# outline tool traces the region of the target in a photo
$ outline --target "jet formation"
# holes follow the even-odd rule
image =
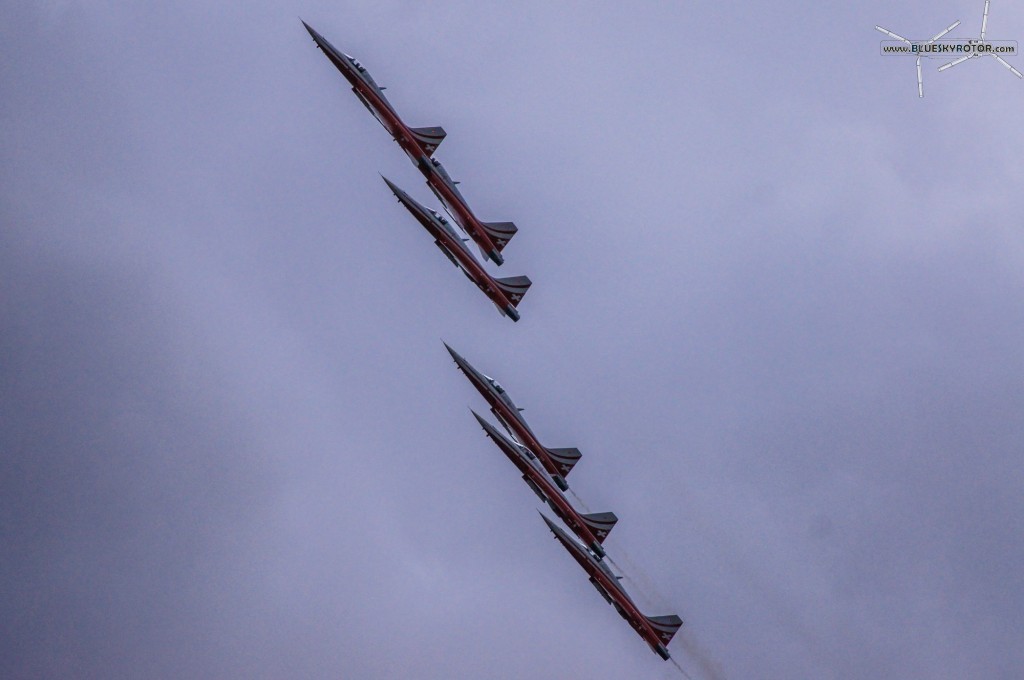
[[[542,513],[542,517],[555,536],[587,573],[592,584],[653,650],[665,660],[671,657],[666,647],[683,623],[677,615],[647,617],[639,610],[605,560],[606,554],[603,543],[619,518],[612,512],[581,514],[563,493],[568,487],[561,473],[567,474],[581,457],[578,449],[552,449],[542,446],[521,415],[521,411],[497,381],[478,371],[445,342],[446,348],[458,367],[489,404],[492,412],[511,437],[506,436],[472,409],[472,413],[486,434],[518,469],[526,483],[579,540],[573,539]]]
[[[337,49],[313,28],[302,22],[317,46],[350,83],[357,97],[395,140],[426,179],[428,185],[461,227],[476,243],[485,257],[500,265],[504,262],[501,252],[518,230],[512,222],[485,223],[477,218],[442,164],[431,156],[447,135],[441,126],[413,128],[406,125],[367,70],[359,61]]]
[[[604,542],[619,518],[612,512],[580,513],[564,494],[569,488],[566,478],[582,456],[577,448],[550,448],[542,445],[507,392],[497,381],[475,369],[462,356],[444,344],[458,368],[483,397],[508,437],[477,413],[472,413],[486,434],[518,470],[526,484],[574,535],[575,539],[542,514],[549,528],[587,574],[591,583],[641,637],[662,659],[670,659],[667,646],[683,621],[676,615],[649,617],[641,613],[607,563]],[[518,305],[532,284],[527,276],[493,278],[465,244],[472,239],[485,259],[501,266],[503,249],[518,231],[512,222],[483,222],[477,218],[443,165],[433,155],[447,135],[442,127],[408,127],[363,65],[356,59],[340,51],[304,21],[302,22],[315,44],[351,85],[353,92],[402,149],[425,178],[428,186],[467,238],[463,238],[445,217],[421,204],[387,178],[381,177],[397,199],[433,238],[435,244],[454,265],[487,296],[503,316],[519,321]]]
[[[518,321],[520,317],[516,307],[531,285],[530,278],[521,276],[496,279],[488,274],[472,254],[447,220],[438,213],[423,206],[386,178],[382,178],[400,202],[427,231],[435,239],[434,243],[495,305],[502,314],[508,316],[514,321]]]

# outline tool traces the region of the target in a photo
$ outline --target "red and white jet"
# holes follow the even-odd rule
[[[577,448],[547,448],[540,443],[521,415],[520,410],[497,381],[476,370],[461,356],[445,343],[447,349],[459,368],[487,401],[490,405],[492,413],[515,438],[535,455],[560,489],[564,491],[569,489],[564,477],[570,472],[581,456]]]
[[[619,581],[620,577],[615,575],[604,561],[600,560],[588,549],[574,540],[541,513],[543,519],[555,536],[590,576],[589,580],[599,592],[649,645],[653,651],[667,661],[670,657],[667,646],[683,622],[676,614],[650,617],[643,614],[622,587]]]

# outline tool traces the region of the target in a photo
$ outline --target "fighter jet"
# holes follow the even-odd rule
[[[582,456],[577,448],[549,448],[542,446],[523,418],[520,412],[504,389],[496,381],[473,368],[468,362],[445,343],[445,346],[460,369],[488,402],[494,415],[513,436],[532,453],[537,457],[544,468],[552,477],[559,489],[566,491],[568,486],[564,478]]]
[[[391,135],[417,166],[423,171],[430,165],[430,156],[447,135],[440,126],[417,128],[411,128],[403,122],[383,93],[384,88],[379,86],[359,61],[337,49],[320,34],[303,21],[305,27],[318,47],[350,83],[355,94],[371,113]]]
[[[409,195],[386,178],[382,178],[398,199],[435,239],[434,243],[448,258],[459,269],[491,300],[502,314],[508,316],[514,321],[518,321],[520,316],[516,308],[531,285],[530,278],[522,276],[495,279],[487,273],[472,254],[447,220],[435,211],[429,209],[412,199]]]
[[[544,503],[548,504],[554,512],[599,559],[605,557],[605,551],[601,545],[617,521],[617,516],[611,512],[580,514],[551,482],[534,455],[524,446],[503,436],[497,429],[475,412],[471,411],[486,433],[521,472],[526,483]]]
[[[500,252],[518,229],[510,222],[486,223],[476,218],[451,178],[441,165],[432,158],[433,153],[447,135],[441,126],[412,128],[404,123],[383,93],[384,88],[378,85],[359,61],[337,49],[320,34],[303,21],[305,27],[319,48],[350,83],[354,93],[418,167],[430,186],[462,229],[477,243],[484,255],[499,265],[504,262]]]
[[[541,513],[543,519],[555,536],[590,576],[590,581],[600,593],[650,646],[654,652],[667,661],[670,657],[667,646],[683,622],[677,615],[672,615],[648,617],[643,614],[622,587],[619,581],[620,577],[615,575],[604,561],[599,560],[591,551],[571,538],[551,521]]]
[[[429,170],[419,166],[432,190],[458,224],[477,244],[483,256],[490,259],[500,266],[504,261],[500,253],[518,230],[513,222],[495,222],[489,223],[480,221],[470,209],[465,199],[444,167],[437,159],[431,157]]]

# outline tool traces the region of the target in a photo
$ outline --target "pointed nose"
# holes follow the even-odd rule
[[[405,192],[398,187],[386,177],[382,175],[380,175],[383,180],[395,195],[401,199]]]
[[[314,41],[320,44],[323,39],[318,32],[317,32],[308,24],[304,20],[300,20]]]
[[[461,365],[464,361],[462,357],[450,347],[447,343],[443,342],[444,346],[452,357],[457,363]]]
[[[471,378],[479,375],[475,369],[458,353],[445,343],[446,348],[459,368],[466,376]]]
[[[474,410],[470,409],[475,418],[485,431],[489,434],[493,429],[489,423],[478,414]]]
[[[538,512],[551,531],[555,534],[557,539],[559,533],[560,533],[557,526],[553,524],[549,518],[538,510]]]

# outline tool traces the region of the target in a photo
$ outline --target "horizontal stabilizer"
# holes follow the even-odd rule
[[[441,143],[447,134],[441,126],[430,127],[411,128],[412,134],[423,147],[428,156],[432,154]]]
[[[581,457],[580,451],[576,448],[552,448],[547,450],[549,455],[555,463],[562,471],[563,475],[567,475],[575,465]]]
[[[517,232],[517,228],[515,224],[511,222],[483,222],[482,225],[487,234],[494,243],[497,251],[501,252],[505,246]]]
[[[677,615],[666,615],[664,616],[645,617],[656,632],[663,645],[668,645],[678,629],[682,626],[683,622]]]
[[[530,287],[531,283],[530,279],[525,276],[516,276],[512,277],[495,279],[496,283],[508,297],[513,307],[517,307],[522,298]]]
[[[582,514],[581,517],[593,533],[599,544],[602,543],[617,522],[617,516],[611,512],[601,512],[601,513]]]

